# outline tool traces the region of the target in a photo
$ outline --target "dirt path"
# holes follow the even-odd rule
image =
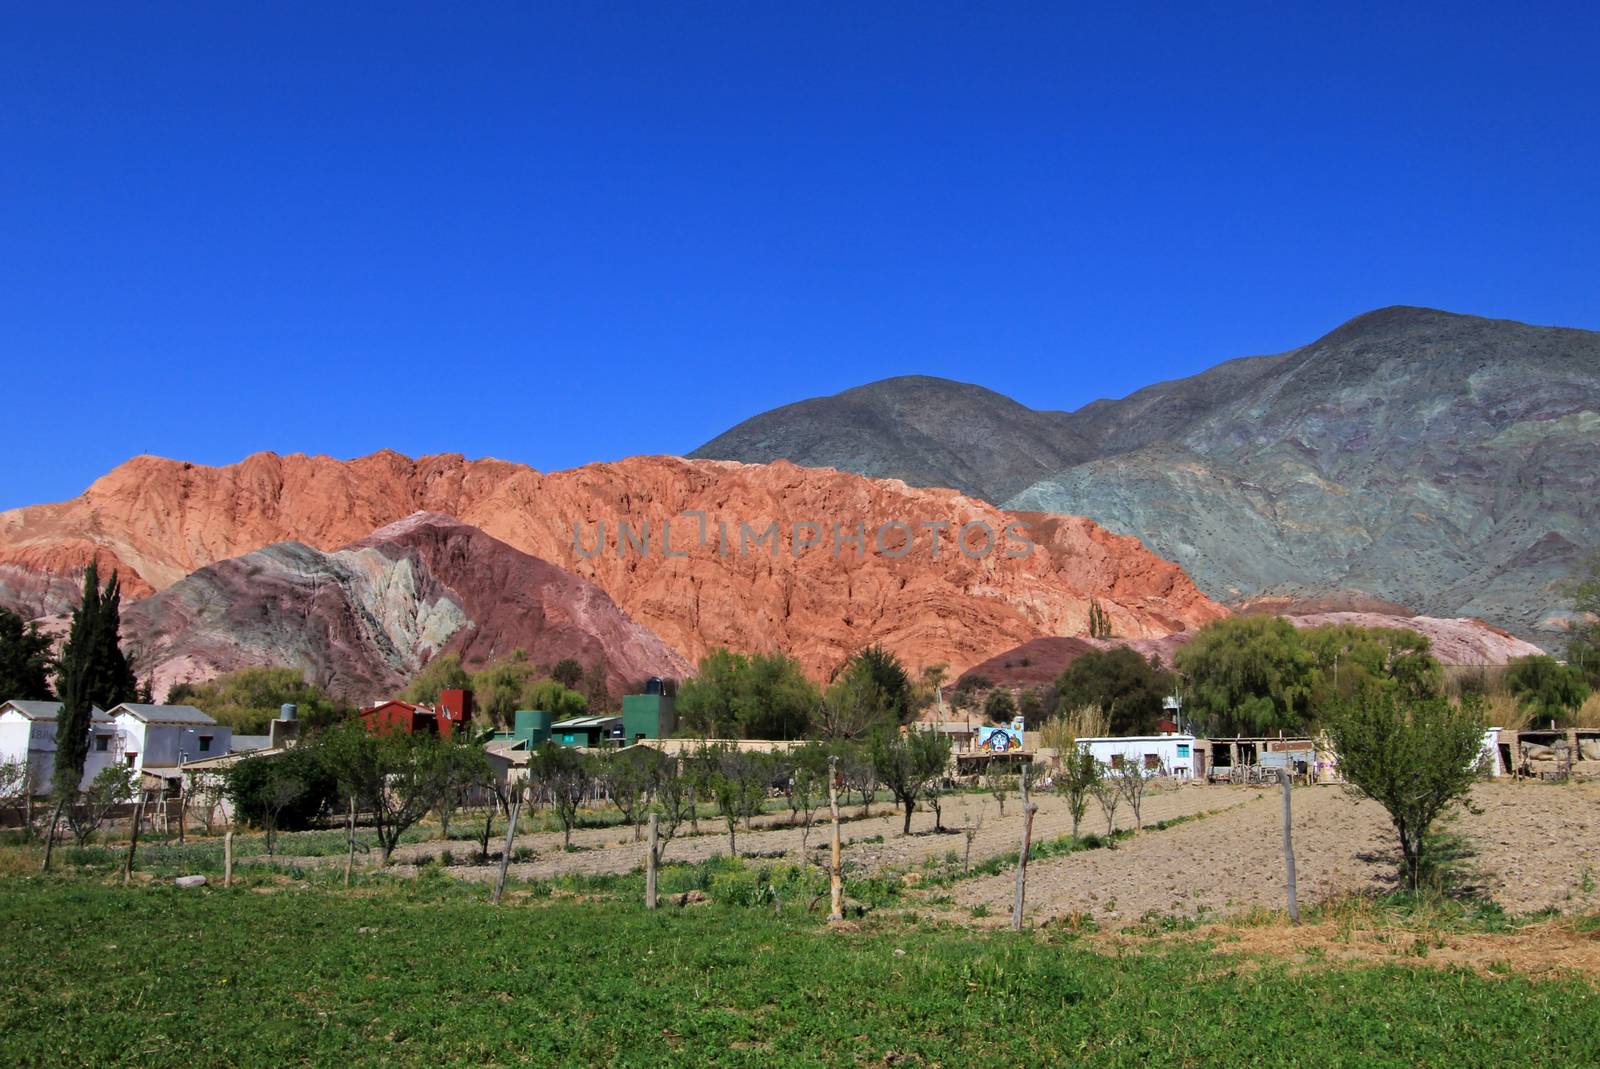
[[[1029,870],[1027,912],[1033,924],[1079,911],[1104,924],[1130,924],[1145,914],[1192,916],[1205,912],[1222,917],[1255,907],[1282,908],[1285,895],[1280,796],[1274,791],[1232,789],[1248,799],[1230,811],[1137,838],[1112,849],[1083,852],[1033,863]],[[1463,836],[1475,853],[1464,861],[1482,888],[1511,913],[1551,908],[1565,911],[1600,908],[1600,786],[1560,786],[1481,784],[1472,794],[1477,813],[1459,813],[1444,828]],[[1308,904],[1346,894],[1392,888],[1397,859],[1386,814],[1375,803],[1354,799],[1338,788],[1316,787],[1296,790],[1294,833],[1300,900]],[[985,906],[992,917],[1008,915],[1014,880],[1010,873],[959,884],[954,896],[961,907]],[[1224,788],[1193,788],[1199,794]]]

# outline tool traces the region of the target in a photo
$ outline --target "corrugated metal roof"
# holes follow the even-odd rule
[[[0,709],[11,708],[30,720],[56,720],[64,704],[56,701],[9,700]],[[107,713],[97,707],[93,707],[91,713],[91,722],[104,722],[111,719]]]
[[[187,724],[205,726],[213,726],[218,724],[213,718],[196,708],[185,705],[159,705],[135,703],[123,703],[111,711],[113,715],[124,712],[146,723],[179,724]]]
[[[577,730],[603,727],[614,724],[621,724],[622,718],[618,716],[587,716],[567,720],[552,724],[550,731],[563,730]]]

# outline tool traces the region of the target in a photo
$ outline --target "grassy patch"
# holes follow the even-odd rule
[[[1159,953],[1101,956],[1069,938],[896,925],[831,932],[800,915],[717,902],[650,913],[623,899],[597,904],[559,896],[497,909],[482,903],[483,891],[438,875],[413,882],[387,881],[347,895],[312,887],[263,896],[249,889],[184,891],[165,886],[129,889],[80,880],[0,879],[0,912],[9,924],[0,948],[0,1064],[20,1067],[74,1065],[434,1065],[649,1066],[995,1065],[1388,1067],[1570,1064],[1579,1053],[1600,1049],[1600,999],[1589,985],[1383,968],[1258,969],[1240,976],[1224,956],[1180,944]],[[748,890],[764,884],[725,861],[676,873]]]

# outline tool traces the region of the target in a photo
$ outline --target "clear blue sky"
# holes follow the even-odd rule
[[[1239,355],[1291,348],[1372,307],[1400,303],[1600,329],[1600,16],[1595,5],[1330,5],[1323,14],[1213,6],[842,5],[659,5],[273,5],[103,6],[7,3],[0,24],[0,340],[8,402],[0,429],[0,508],[67,497],[140,451],[222,464],[259,449],[352,456],[378,449],[493,455],[551,469],[646,452],[685,452],[744,417],[778,404],[901,373],[927,373],[983,383],[1037,407],[1070,408]]]

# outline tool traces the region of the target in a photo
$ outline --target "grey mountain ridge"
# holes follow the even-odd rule
[[[1560,637],[1563,580],[1600,544],[1596,463],[1600,442],[1600,332],[1543,327],[1411,307],[1390,307],[1357,317],[1310,344],[1281,354],[1233,359],[1198,374],[1064,412],[1036,411],[985,388],[927,377],[896,378],[793,404],[751,418],[696,450],[690,456],[760,462],[778,459],[954,488],[1012,508],[1086,515],[1181,564],[1214,597],[1234,601],[1264,595],[1366,594],[1438,616],[1473,615],[1549,644]]]

